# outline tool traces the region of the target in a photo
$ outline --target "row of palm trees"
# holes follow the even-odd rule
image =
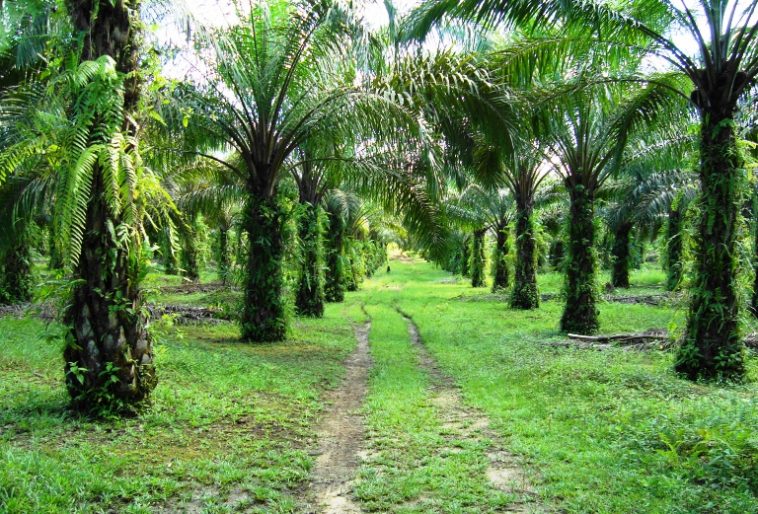
[[[685,173],[693,137],[680,137],[698,116],[701,131],[695,142],[700,162],[696,186],[701,219],[689,321],[675,368],[691,378],[739,378],[744,372],[744,349],[739,336],[736,246],[745,175],[737,113],[741,100],[751,91],[758,68],[754,18],[757,2],[707,1],[694,10],[659,0],[613,4],[580,1],[474,0],[428,2],[401,21],[390,8],[390,25],[377,33],[367,32],[353,7],[328,0],[273,1],[236,6],[237,23],[227,28],[194,28],[197,55],[188,80],[170,81],[159,76],[155,54],[144,49],[140,0],[36,1],[34,11],[48,19],[43,57],[5,87],[1,124],[0,182],[5,193],[21,185],[11,219],[26,205],[46,206],[52,216],[51,229],[71,265],[71,299],[64,318],[70,328],[65,354],[67,384],[75,405],[87,411],[102,405],[123,412],[147,398],[156,381],[144,302],[139,286],[151,256],[150,234],[162,233],[170,254],[177,231],[192,243],[191,218],[201,185],[216,200],[219,226],[231,227],[228,207],[236,203],[245,244],[241,338],[246,341],[277,341],[287,336],[284,266],[288,210],[281,197],[282,184],[292,179],[298,190],[301,260],[295,307],[303,315],[322,315],[324,299],[343,298],[344,208],[338,190],[348,188],[401,215],[404,227],[431,253],[444,246],[451,219],[463,217],[472,228],[473,254],[482,256],[485,229],[494,228],[502,262],[510,210],[496,207],[512,198],[516,231],[516,281],[510,302],[514,308],[537,308],[535,206],[547,178],[558,178],[569,200],[566,304],[561,321],[562,330],[587,333],[597,331],[595,232],[596,199],[626,180],[634,190],[650,174]],[[614,214],[618,262],[623,263],[633,215],[621,208]],[[697,55],[689,55],[670,38],[685,29],[697,43]],[[477,218],[464,213],[466,201],[480,207],[491,201],[495,212]],[[457,211],[447,203],[452,185],[468,186]],[[432,32],[448,47],[434,51],[420,41]],[[689,196],[678,187],[669,214],[679,212]],[[29,20],[11,1],[2,19]],[[24,39],[22,30],[10,38],[4,54]],[[197,174],[201,160],[212,164],[212,174]],[[497,282],[507,284],[506,267],[498,267]],[[183,169],[194,171],[194,179],[177,180]],[[676,257],[676,238],[670,238],[669,259]],[[613,280],[625,282],[621,263]],[[470,271],[481,281],[483,268]],[[676,214],[667,223],[676,232]]]
[[[594,265],[591,251],[594,231],[592,224],[594,200],[600,187],[609,179],[631,129],[652,119],[665,106],[669,113],[691,108],[699,119],[698,153],[700,162],[698,171],[700,219],[697,238],[698,247],[687,327],[677,357],[676,370],[691,378],[735,378],[744,375],[744,350],[738,328],[737,256],[738,219],[746,186],[744,155],[738,143],[742,128],[738,118],[740,103],[751,93],[758,70],[758,48],[756,14],[758,2],[715,0],[679,7],[665,0],[612,4],[580,1],[492,0],[447,0],[426,3],[417,15],[417,30],[422,32],[435,23],[455,19],[478,23],[526,27],[531,34],[541,35],[534,48],[545,40],[551,58],[561,54],[557,50],[587,44],[598,49],[603,58],[631,60],[648,66],[657,61],[665,62],[669,72],[640,80],[638,65],[626,72],[593,69],[595,54],[585,61],[598,84],[614,84],[609,89],[620,89],[622,84],[641,82],[644,86],[640,94],[606,103],[581,91],[571,91],[570,98],[562,97],[558,112],[548,116],[548,123],[556,125],[553,157],[561,163],[557,168],[571,199],[567,302],[561,322],[562,329],[590,331],[597,329],[597,316],[591,284]],[[687,44],[680,42],[682,33],[695,43],[696,51],[689,53]],[[556,46],[549,39],[557,26],[563,35]],[[689,102],[672,111],[677,100]],[[624,116],[626,105],[635,116]],[[533,63],[542,51],[532,52]]]
[[[392,208],[409,205],[406,223],[420,227],[430,223],[432,207],[414,174],[425,148],[418,121],[399,99],[357,82],[352,31],[357,27],[348,10],[330,2],[273,2],[237,10],[241,22],[231,29],[198,31],[198,44],[215,60],[201,83],[169,82],[157,75],[142,47],[140,1],[62,3],[40,0],[37,14],[56,21],[57,33],[46,33],[47,45],[38,51],[40,58],[4,95],[0,168],[3,191],[12,197],[7,224],[19,229],[21,220],[53,204],[51,231],[68,259],[71,293],[63,318],[69,329],[64,353],[66,382],[75,408],[88,412],[130,412],[147,398],[156,382],[146,306],[139,286],[152,256],[149,235],[164,234],[166,255],[174,254],[177,232],[183,242],[184,269],[192,271],[195,210],[191,194],[182,194],[182,173],[200,158],[216,163],[214,192],[226,187],[225,202],[241,201],[240,224],[246,240],[241,327],[243,341],[281,341],[288,330],[282,286],[287,211],[279,195],[282,181],[291,176],[299,188],[302,268],[296,303],[300,314],[319,316],[323,313],[321,203],[327,207],[329,220],[327,297],[336,301],[344,297],[344,290],[356,287],[360,276],[344,261],[367,262],[369,272],[377,267],[383,254],[383,239],[372,231],[349,249],[358,253],[344,256],[353,223],[366,223],[360,206],[335,188],[348,184]],[[14,3],[2,15],[24,21],[28,15]],[[189,192],[200,183],[190,181]]]

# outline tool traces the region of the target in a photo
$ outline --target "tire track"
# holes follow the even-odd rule
[[[352,485],[357,473],[360,462],[359,454],[365,442],[365,428],[360,410],[367,392],[369,371],[372,365],[369,348],[369,333],[371,325],[369,321],[355,328],[357,347],[345,362],[346,376],[341,386],[330,394],[327,399],[330,405],[318,430],[319,454],[312,472],[309,490],[312,506],[307,512],[320,512],[324,514],[357,514],[362,512],[351,496]]]
[[[451,434],[452,438],[483,439],[491,441],[487,454],[489,464],[486,470],[486,476],[491,486],[498,491],[517,496],[520,500],[509,505],[506,512],[530,512],[542,509],[534,503],[535,492],[518,458],[497,443],[501,438],[491,427],[488,417],[479,411],[464,404],[459,389],[451,377],[441,370],[436,361],[422,341],[417,326],[410,316],[398,308],[395,309],[406,319],[411,343],[418,352],[420,367],[432,378],[432,403],[437,407],[445,429]]]

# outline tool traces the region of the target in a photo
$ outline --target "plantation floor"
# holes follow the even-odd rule
[[[353,513],[361,511],[352,498],[352,486],[359,461],[359,454],[364,442],[365,435],[364,426],[360,411],[366,394],[368,374],[371,365],[368,336],[371,323],[365,323],[355,330],[359,344],[346,362],[346,376],[338,389],[328,395],[327,399],[330,405],[324,416],[318,431],[319,446],[317,459],[311,475],[310,509],[336,513]]]
[[[30,319],[0,318],[0,512],[396,512],[400,513],[561,512],[758,512],[758,358],[749,358],[750,384],[728,387],[688,383],[670,373],[672,354],[660,351],[592,350],[550,346],[563,338],[557,331],[561,299],[545,301],[537,311],[510,311],[500,298],[419,261],[392,261],[390,273],[381,272],[340,305],[329,305],[324,320],[296,320],[290,338],[282,344],[245,345],[235,342],[237,331],[232,324],[162,326],[157,350],[160,379],[152,409],[137,419],[91,422],[67,414],[57,326]],[[603,333],[680,327],[685,311],[675,306],[626,305],[612,302],[600,304]],[[161,303],[202,305],[223,299],[214,289],[179,287],[160,296]],[[634,273],[632,295],[659,291],[660,273],[650,270]],[[559,281],[555,273],[540,276],[542,293],[558,293]],[[172,279],[152,277],[158,286]]]

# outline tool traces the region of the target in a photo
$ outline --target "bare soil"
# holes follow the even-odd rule
[[[365,428],[360,410],[367,392],[368,376],[371,365],[368,337],[370,326],[370,322],[356,328],[357,347],[345,362],[346,374],[343,384],[329,395],[328,400],[330,406],[318,428],[319,454],[312,472],[308,494],[311,504],[306,512],[318,512],[326,514],[353,514],[363,512],[351,496],[352,485],[357,473],[365,441]]]

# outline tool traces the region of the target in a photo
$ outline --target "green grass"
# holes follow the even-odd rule
[[[617,296],[661,294],[665,292],[664,286],[667,274],[659,267],[646,263],[638,270],[630,270],[630,289],[617,289],[612,293]],[[558,271],[551,271],[538,274],[538,284],[541,293],[546,293],[557,294],[562,292],[564,283],[564,274]],[[610,270],[599,270],[597,278],[597,282],[599,286],[603,286],[611,281]]]
[[[563,303],[559,298],[544,302],[538,311],[510,311],[503,300],[422,262],[392,262],[389,275],[382,270],[342,305],[329,305],[324,320],[296,320],[290,338],[282,344],[248,345],[238,344],[235,325],[163,327],[157,349],[160,382],[151,409],[136,419],[92,422],[67,413],[58,327],[32,319],[0,318],[0,513],[197,511],[300,512],[316,443],[314,430],[325,390],[336,386],[344,372],[341,363],[355,344],[350,322],[363,320],[362,304],[372,319],[371,351],[374,362],[364,411],[367,430],[367,456],[359,470],[353,493],[366,512],[493,512],[505,510],[514,497],[493,490],[485,478],[489,440],[446,424],[444,406],[435,402],[435,382],[421,366],[397,306],[412,317],[432,355],[461,388],[463,400],[488,416],[503,445],[522,459],[538,496],[528,509],[568,512],[729,512],[758,512],[758,360],[753,354],[748,361],[749,382],[738,387],[690,383],[673,375],[671,353],[557,348],[544,343],[563,339],[557,329]],[[685,313],[681,308],[600,303],[602,333],[682,326]],[[657,269],[645,268],[632,274],[633,293],[658,292],[665,277]],[[214,293],[173,293],[157,296],[159,302],[207,305]],[[554,273],[540,275],[541,292],[560,292],[562,276]],[[177,285],[181,279],[154,274],[151,286]]]
[[[366,310],[373,320],[370,335],[371,351],[374,363],[370,378],[366,410],[370,444],[368,457],[361,468],[356,489],[357,496],[366,510],[376,512],[418,513],[437,512],[468,512],[473,513],[494,512],[510,503],[514,498],[493,490],[488,486],[484,472],[488,462],[485,453],[488,441],[464,438],[453,429],[443,425],[440,408],[433,403],[430,387],[430,378],[419,367],[417,354],[410,344],[407,324],[400,314],[387,305],[374,305]]]
[[[678,378],[670,371],[672,355],[661,352],[597,351],[554,348],[543,343],[561,338],[556,329],[562,306],[560,300],[545,302],[539,310],[531,312],[510,311],[501,301],[470,300],[483,293],[472,290],[465,282],[450,283],[446,275],[427,264],[393,262],[391,275],[383,273],[366,286],[366,303],[399,304],[418,324],[422,337],[445,371],[457,379],[468,402],[486,412],[514,452],[524,457],[542,477],[537,487],[545,503],[569,512],[758,512],[758,405],[756,401],[758,364],[753,356],[749,363],[751,385],[726,387],[694,384]],[[600,305],[602,332],[629,331],[680,323],[683,313],[659,307],[605,303]]]
[[[172,511],[201,510],[208,512],[228,512],[244,509],[254,512],[288,512],[296,510],[296,494],[306,478],[314,458],[309,454],[315,443],[312,422],[322,406],[320,398],[324,389],[336,385],[343,371],[341,362],[355,343],[340,307],[330,307],[325,320],[298,320],[291,339],[284,343],[268,345],[244,345],[234,342],[238,331],[231,325],[183,327],[180,332],[171,329],[156,348],[160,379],[153,407],[139,418],[116,421],[94,422],[70,416],[65,410],[67,398],[62,383],[62,362],[59,344],[45,341],[46,327],[37,320],[0,319],[0,339],[4,347],[0,355],[0,512],[150,512],[159,507]]]

